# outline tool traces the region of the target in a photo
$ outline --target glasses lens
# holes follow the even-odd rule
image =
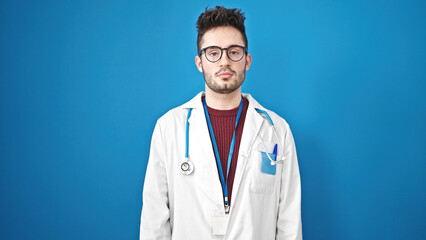
[[[241,60],[244,54],[244,50],[243,48],[238,46],[235,46],[228,49],[228,56],[231,60],[236,61],[237,61]]]
[[[216,47],[208,47],[205,51],[206,57],[209,61],[214,62],[218,61],[220,59],[221,55],[222,52],[220,48]]]

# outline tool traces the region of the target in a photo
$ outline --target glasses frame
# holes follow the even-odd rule
[[[201,50],[198,55],[201,57],[201,54],[207,50],[209,48],[217,48],[221,50],[220,52],[220,56],[219,56],[218,60],[214,61],[212,61],[208,58],[206,54],[205,53],[206,59],[210,62],[215,63],[219,61],[222,58],[223,54],[223,50],[226,50],[226,54],[228,58],[229,59],[234,62],[239,62],[245,56],[243,55],[247,55],[248,51],[248,48],[243,46],[237,45],[232,45],[227,48],[223,48],[216,46],[209,46],[205,48],[201,49]],[[229,49],[234,47],[240,47],[244,50],[244,54],[242,54],[241,58],[238,60],[232,60],[229,56]]]

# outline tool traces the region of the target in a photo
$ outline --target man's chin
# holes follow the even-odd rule
[[[227,86],[223,86],[225,87],[215,87],[213,88],[209,87],[211,90],[217,93],[224,94],[228,94],[233,92],[237,90],[239,88],[237,87],[238,88]]]
[[[229,78],[224,78],[214,77],[214,80],[210,82],[205,80],[207,87],[214,92],[221,94],[228,94],[233,92],[237,90],[243,84],[241,83],[240,85],[237,79],[235,79],[235,76],[233,76]]]

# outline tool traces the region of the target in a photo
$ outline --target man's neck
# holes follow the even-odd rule
[[[228,110],[233,109],[239,106],[241,99],[241,87],[234,91],[233,92],[224,94],[215,92],[210,89],[206,86],[206,94],[205,96],[207,105],[211,108],[213,108],[219,110]]]

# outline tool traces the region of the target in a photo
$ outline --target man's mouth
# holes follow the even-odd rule
[[[223,72],[218,75],[220,78],[228,78],[232,77],[233,74],[229,72]]]
[[[221,70],[217,75],[218,77],[223,79],[230,78],[234,75],[233,71],[228,68],[224,68],[222,69]]]

